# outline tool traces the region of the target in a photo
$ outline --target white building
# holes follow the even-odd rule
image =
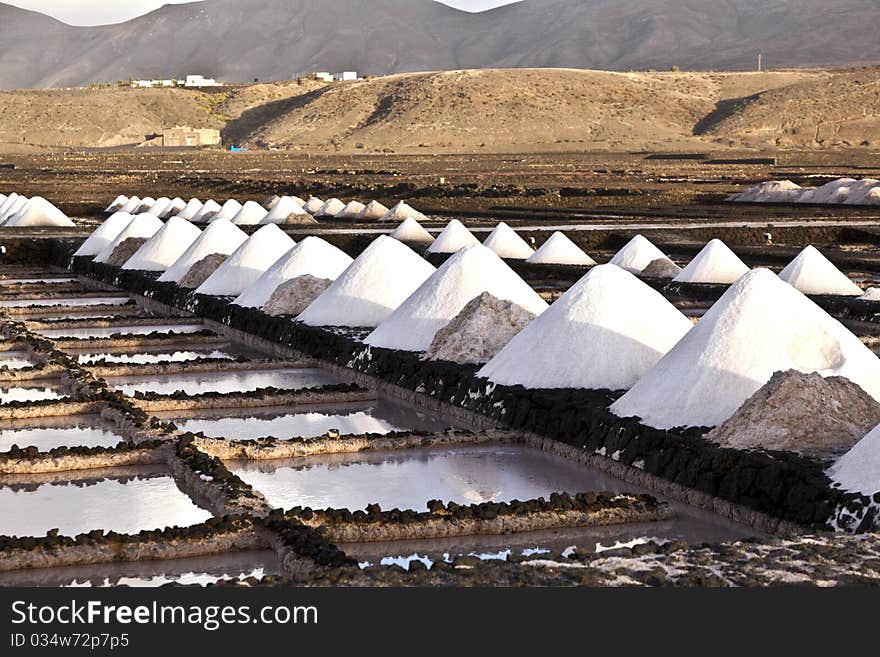
[[[332,75],[334,81],[354,81],[358,79],[358,75],[356,71],[343,71]]]
[[[160,79],[148,80],[145,79],[141,80],[131,80],[131,86],[137,88],[176,87],[179,81],[169,79],[159,80]]]
[[[327,72],[316,72],[312,74],[315,79],[326,82],[330,82],[334,81],[334,77],[331,73]]]
[[[218,83],[214,78],[206,78],[201,75],[187,75],[185,81],[183,81],[183,86],[191,88],[204,87],[214,87],[223,86],[222,83]]]

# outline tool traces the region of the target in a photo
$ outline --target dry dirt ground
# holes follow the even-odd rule
[[[104,87],[42,91],[26,90],[0,92],[0,152],[43,152],[51,149],[131,146],[143,144],[164,128],[181,125],[222,129],[225,144],[244,144],[253,149],[285,149],[308,153],[534,153],[544,152],[798,148],[877,148],[880,123],[880,68],[842,71],[798,70],[753,73],[607,72],[567,69],[501,69],[402,74],[348,83],[284,82],[230,87],[212,91]]]

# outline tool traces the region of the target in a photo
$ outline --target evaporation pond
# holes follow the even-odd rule
[[[339,382],[332,375],[318,368],[292,368],[288,369],[276,369],[209,372],[185,372],[166,375],[107,377],[108,384],[127,395],[132,396],[135,392],[163,394],[170,394],[182,390],[185,394],[194,395],[211,392],[218,393],[247,392],[270,387],[281,389],[299,389],[327,385]]]
[[[172,477],[154,466],[135,468],[115,468],[103,470],[100,476],[94,473],[92,478],[67,481],[56,475],[52,477],[0,476],[0,535],[25,536],[41,536],[56,527],[62,535],[75,535],[96,529],[111,530],[123,533],[136,533],[142,530],[162,529],[172,526],[188,526],[204,522],[210,517],[209,513],[195,505],[176,485]],[[81,473],[68,473],[71,477]]]
[[[34,363],[31,359],[26,351],[12,350],[0,352],[0,367],[5,366],[11,369],[18,369],[34,365]]]
[[[71,278],[15,278],[13,279],[0,279],[0,285],[16,285],[39,284],[65,284],[77,282],[77,279]]]
[[[30,402],[44,400],[60,399],[64,396],[57,385],[52,385],[34,381],[27,381],[17,385],[0,384],[0,404],[6,404],[10,402]]]
[[[191,350],[183,348],[176,350],[170,348],[163,351],[128,353],[92,352],[82,352],[78,353],[73,350],[69,350],[70,355],[77,355],[78,362],[82,364],[88,364],[100,361],[110,364],[151,364],[171,362],[186,362],[201,359],[210,359],[233,360],[238,357],[227,349],[203,350]]]
[[[435,415],[384,399],[380,399],[373,402],[312,406],[299,412],[285,407],[249,410],[233,415],[230,409],[156,414],[162,419],[174,422],[181,431],[197,433],[201,432],[210,437],[222,437],[241,440],[248,440],[271,436],[282,439],[320,436],[335,428],[343,435],[374,433],[385,434],[396,431],[416,431],[441,432],[454,427],[453,423]]]
[[[18,307],[41,306],[82,306],[105,305],[123,305],[130,301],[130,297],[53,297],[55,298],[29,299],[6,299],[0,300],[0,307],[8,307],[13,308]]]
[[[245,551],[179,559],[132,562],[14,571],[0,574],[0,587],[115,587],[119,586],[140,587],[155,587],[171,584],[204,586],[222,581],[258,578],[280,574],[280,565],[274,552],[267,550],[251,550]]]
[[[80,326],[67,328],[47,329],[37,329],[33,332],[48,338],[106,338],[116,335],[145,335],[154,333],[159,334],[175,333],[180,334],[196,333],[206,328],[201,324],[166,324],[156,325],[142,324],[134,325],[121,324],[110,326],[96,327]]]
[[[384,509],[398,508],[424,511],[428,500],[438,499],[463,504],[535,499],[556,492],[614,491],[631,490],[625,483],[557,456],[527,447],[504,445],[488,445],[365,452],[253,462],[227,461],[227,467],[266,496],[273,506],[287,508],[295,507],[364,509],[368,504],[377,503]]]
[[[57,447],[108,447],[117,445],[123,438],[103,425],[99,416],[78,416],[56,417],[10,420],[0,420],[0,452],[9,451],[14,444],[21,448],[35,446],[41,451],[47,451]]]

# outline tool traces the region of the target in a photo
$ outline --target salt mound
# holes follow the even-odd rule
[[[531,389],[552,388],[609,389],[615,390],[630,388],[674,346],[692,327],[691,322],[659,293],[627,271],[612,265],[600,265],[593,268],[539,317],[520,333],[477,374],[501,385],[522,385]]]
[[[390,237],[406,243],[430,243],[435,240],[428,231],[421,226],[415,219],[407,218],[390,234]]]
[[[134,219],[93,259],[98,263],[106,263],[117,246],[127,239],[132,238],[141,238],[148,239],[158,232],[164,225],[160,219],[148,213],[144,213],[134,217]]]
[[[438,330],[423,358],[425,360],[440,360],[461,363],[485,363],[497,354],[512,338],[526,327],[536,316],[515,303],[498,299],[488,292],[484,292],[469,302],[455,318],[444,327]]]
[[[123,270],[152,271],[165,271],[175,263],[180,257],[201,235],[201,230],[186,220],[173,217],[134,254],[123,266]]]
[[[316,197],[312,197],[303,205],[303,209],[308,213],[314,216],[319,212],[324,205],[324,201]]]
[[[107,259],[106,264],[114,267],[123,265],[126,262],[146,243],[148,238],[127,238],[115,247]]]
[[[222,205],[220,210],[209,219],[209,223],[219,220],[224,219],[231,221],[233,221],[236,216],[241,210],[243,206],[235,199],[229,199]]]
[[[452,219],[447,225],[430,246],[427,251],[430,253],[454,253],[465,247],[480,243],[478,239],[457,219]]]
[[[178,283],[178,287],[189,289],[195,289],[199,287],[230,257],[221,253],[212,253],[202,258],[192,265]]]
[[[507,224],[501,221],[482,244],[492,250],[502,258],[509,259],[526,259],[534,254],[534,249]]]
[[[39,196],[35,196],[29,199],[26,203],[18,212],[7,219],[4,225],[8,227],[75,227],[75,223],[49,201]]]
[[[151,214],[164,219],[171,205],[171,199],[167,197],[159,197],[153,204],[149,210]]]
[[[186,208],[187,204],[183,199],[176,197],[171,200],[167,209],[160,218],[168,218],[171,216],[178,216],[181,211]],[[184,216],[180,218],[186,219]]]
[[[733,195],[728,198],[729,201],[758,203],[765,202],[791,202],[797,200],[803,190],[800,186],[788,180],[783,180],[779,181],[769,181],[761,183],[743,192]]]
[[[392,208],[385,213],[379,220],[382,222],[398,222],[403,221],[409,217],[417,221],[427,221],[429,218],[403,201],[400,201]]]
[[[331,198],[325,202],[317,212],[313,213],[315,217],[335,217],[345,209],[346,205],[340,200],[336,198]]]
[[[119,195],[103,210],[107,213],[111,213],[116,212],[127,204],[129,200],[128,196]]]
[[[331,280],[305,274],[286,281],[276,288],[263,307],[266,313],[273,316],[286,315],[296,316],[300,314],[332,284]]]
[[[682,283],[699,283],[732,284],[750,270],[720,239],[712,239],[673,280]]]
[[[149,197],[145,197],[140,200],[140,203],[137,207],[135,211],[136,214],[148,213],[152,214],[151,210],[153,206],[156,202],[156,199]]]
[[[268,211],[264,209],[261,205],[253,201],[247,201],[233,218],[232,223],[236,225],[259,225],[268,214]]]
[[[283,197],[281,197],[276,194],[272,196],[265,199],[261,204],[261,205],[267,212],[272,210],[278,203]]]
[[[130,214],[135,214],[141,204],[141,199],[136,196],[132,196],[126,204],[119,210]]]
[[[871,496],[880,490],[880,424],[863,438],[849,451],[837,460],[827,473],[830,478],[845,490],[860,493]]]
[[[296,200],[287,196],[280,198],[267,215],[262,219],[261,224],[267,224],[271,223],[278,224],[285,224],[292,215],[303,216],[309,216],[308,214]]]
[[[652,261],[641,273],[642,276],[652,278],[673,279],[683,270],[666,256]]]
[[[491,250],[481,245],[474,245],[458,252],[448,260],[367,337],[365,342],[371,346],[410,351],[424,351],[428,349],[436,333],[458,315],[467,303],[485,291],[500,299],[514,302],[536,315],[542,313],[548,306],[544,300]]]
[[[817,372],[823,376],[844,376],[860,386],[875,399],[880,398],[880,360],[854,335],[809,299],[766,269],[754,269],[732,285],[679,343],[625,395],[611,407],[618,416],[640,416],[645,424],[658,428],[682,426],[716,426],[728,418],[777,371]]]
[[[372,200],[362,209],[357,218],[360,221],[366,222],[371,221],[379,221],[390,211],[387,207],[381,203],[375,200]]]
[[[336,219],[354,220],[358,218],[360,214],[366,207],[363,203],[353,200],[348,203],[341,212],[336,215]]]
[[[779,277],[805,294],[829,294],[855,296],[859,296],[863,294],[862,290],[813,246],[809,245],[802,250],[795,259],[780,272]]]
[[[861,180],[850,178],[841,178],[829,182],[819,187],[811,187],[803,188],[787,180],[764,182],[741,193],[730,196],[729,201],[764,203],[804,203],[828,205],[832,204],[855,205],[880,205],[880,180],[868,178]]]
[[[209,224],[199,236],[165,272],[157,281],[162,282],[173,282],[180,283],[191,268],[199,261],[212,254],[230,255],[248,239],[248,235],[239,228],[227,220],[221,220]]]
[[[846,452],[880,421],[880,404],[857,385],[842,377],[823,377],[816,373],[806,374],[790,370],[774,373],[769,382],[752,395],[729,419],[706,435],[706,439],[726,447],[741,449],[787,450],[814,456],[824,456]]]
[[[21,196],[13,193],[13,194],[9,196],[0,215],[0,225],[6,225],[9,219],[19,212],[24,207],[25,207],[29,200],[27,197]]]
[[[598,264],[562,232],[557,231],[552,234],[539,249],[530,255],[526,261],[532,264],[551,264],[592,266]]]
[[[859,298],[865,301],[880,301],[880,287],[871,287],[866,290]]]
[[[307,325],[318,326],[374,327],[379,325],[425,281],[435,272],[435,268],[408,247],[398,241],[384,235],[377,238],[298,318]]]
[[[609,262],[635,274],[639,274],[652,262],[657,259],[667,257],[659,249],[643,236],[638,234],[629,241]]]
[[[191,220],[194,223],[203,223],[218,213],[223,207],[213,200],[209,199],[204,203]]]
[[[116,212],[109,217],[88,237],[74,254],[74,257],[85,256],[96,256],[117,237],[134,218],[133,216],[126,213]]]
[[[291,196],[288,198],[290,198],[301,208],[305,207],[306,202],[301,198],[297,196]]]
[[[192,221],[201,209],[203,205],[199,199],[193,198],[185,204],[185,206],[175,215],[180,218]]]
[[[341,250],[320,238],[309,236],[296,245],[276,262],[232,303],[245,307],[262,307],[282,283],[307,274],[320,279],[336,280],[352,263],[353,259]]]
[[[245,242],[195,291],[200,294],[219,296],[238,296],[253,283],[284,254],[295,245],[294,241],[276,225],[270,224],[259,229]]]

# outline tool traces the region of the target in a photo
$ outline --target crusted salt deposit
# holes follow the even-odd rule
[[[302,207],[302,205],[295,199],[289,196],[285,196],[280,198],[268,213],[261,221],[262,224],[285,224],[291,216],[297,216],[306,217],[310,216]]]
[[[191,220],[194,223],[204,223],[217,214],[221,209],[223,207],[211,198],[204,203]]]
[[[3,225],[7,227],[75,227],[75,223],[49,201],[39,196],[35,196],[29,199],[17,212],[6,219]]]
[[[880,180],[867,178],[862,180],[850,178],[841,178],[829,182],[819,187],[801,187],[787,180],[764,182],[741,193],[732,195],[728,200],[736,202],[771,203],[806,203],[828,205],[880,205]]]
[[[817,372],[824,376],[844,376],[860,386],[875,399],[880,399],[880,360],[854,335],[809,299],[766,269],[754,269],[727,290],[686,336],[622,397],[611,408],[618,416],[640,416],[645,424],[658,428],[682,426],[716,426],[728,418],[776,372],[792,369],[803,372]]]
[[[750,270],[725,243],[718,239],[712,239],[674,279],[675,282],[692,283],[732,284]]]
[[[400,241],[416,244],[429,244],[435,240],[432,235],[414,219],[407,217],[389,236]]]
[[[435,268],[404,244],[387,236],[379,236],[336,280],[333,284],[310,305],[297,319],[309,325],[321,326],[375,327],[381,323],[426,280],[434,273]]]
[[[517,334],[537,316],[513,302],[500,300],[489,293],[484,292],[466,304],[464,308],[445,326],[438,330],[422,359],[429,360],[440,360],[462,363],[478,364],[487,362],[493,357]]]
[[[125,270],[152,271],[165,271],[178,260],[183,253],[198,239],[202,231],[186,220],[181,218],[173,217],[155,234],[144,243],[142,247],[121,267]]]
[[[597,263],[562,232],[556,231],[547,239],[541,247],[527,258],[527,262],[534,264],[550,264],[592,266]]]
[[[201,294],[219,296],[238,296],[253,283],[284,254],[295,245],[294,241],[276,225],[271,224],[262,227],[249,237],[195,292]]]
[[[275,290],[284,282],[307,274],[319,279],[335,280],[354,260],[341,250],[322,239],[314,236],[309,236],[297,244],[274,264],[232,303],[245,307],[262,307],[270,298]]]
[[[192,265],[178,283],[179,287],[190,289],[197,289],[227,260],[229,256],[219,253],[212,253],[200,259]]]
[[[880,422],[880,404],[857,385],[842,377],[823,377],[816,373],[804,373],[790,370],[785,372],[776,372],[769,381],[750,397],[730,418],[707,434],[706,438],[723,446],[745,449],[787,450],[817,456],[843,453],[852,447],[869,431]]]
[[[102,223],[85,241],[74,254],[75,257],[84,256],[96,256],[116,238],[135,217],[126,213],[119,212],[115,212]]]
[[[243,207],[242,204],[235,199],[228,199],[223,205],[218,212],[208,219],[209,223],[212,222],[223,219],[233,220]]]
[[[273,316],[286,315],[296,316],[300,314],[333,283],[330,279],[319,278],[306,274],[286,281],[277,287],[264,305],[263,310],[268,314]]]
[[[303,206],[303,209],[308,213],[314,216],[323,207],[325,202],[319,198],[315,197],[311,197]]]
[[[871,287],[866,290],[859,298],[865,301],[880,301],[880,287]]]
[[[132,237],[124,240],[115,247],[107,259],[106,264],[113,266],[120,266],[127,262],[139,248],[141,248],[148,238],[140,238]]]
[[[880,424],[874,428],[851,449],[837,460],[828,472],[829,477],[844,489],[850,491],[870,495],[880,492]]]
[[[207,256],[213,254],[229,255],[242,245],[248,238],[247,234],[227,220],[221,220],[210,224],[187,249],[165,272],[158,280],[162,282],[181,282],[184,277],[193,265]]]
[[[634,237],[610,260],[609,264],[613,264],[633,273],[639,274],[652,262],[657,259],[667,257],[654,245],[646,238],[639,234]]]
[[[863,292],[857,285],[838,269],[820,252],[813,245],[808,245],[779,274],[780,278],[805,294],[830,294],[856,296],[861,296]]]
[[[390,210],[384,205],[376,200],[372,200],[362,209],[357,218],[358,221],[366,222],[371,221],[380,221]]]
[[[365,204],[355,200],[348,203],[336,216],[337,219],[350,220],[356,220],[365,208]]]
[[[408,218],[411,218],[417,221],[427,221],[429,218],[403,201],[400,201],[392,208],[385,213],[379,220],[382,222],[401,222]]]
[[[490,249],[481,245],[473,245],[458,252],[449,259],[366,338],[365,342],[372,346],[411,351],[423,351],[428,349],[437,331],[449,323],[467,303],[485,291],[500,299],[514,302],[536,315],[547,309],[547,303]]]
[[[336,198],[331,198],[325,202],[316,212],[312,213],[315,217],[335,217],[345,209],[346,204]]]
[[[753,187],[743,192],[730,196],[727,200],[737,202],[750,202],[754,203],[765,202],[791,202],[797,199],[803,190],[800,186],[788,180],[781,180],[779,181],[767,181]]]
[[[465,247],[480,243],[478,239],[457,219],[452,219],[447,225],[430,246],[427,251],[430,253],[454,253]]]
[[[236,225],[258,225],[269,214],[261,205],[253,201],[247,201],[242,206],[238,212],[232,219],[232,223]]]
[[[673,279],[683,270],[666,256],[652,261],[641,273],[642,276],[652,278]]]
[[[510,385],[520,384],[528,388],[626,389],[630,387],[653,366],[691,329],[692,323],[660,294],[625,270],[610,264],[596,266],[518,335],[477,374],[496,383]]]
[[[158,232],[164,225],[160,219],[148,213],[144,213],[136,216],[128,224],[94,259],[95,262],[102,263],[106,263],[110,256],[118,245],[127,239],[132,238],[139,238],[148,239]]]
[[[509,259],[526,259],[535,253],[534,249],[505,222],[501,222],[496,227],[489,235],[484,242],[483,245],[492,250],[502,258]]]

